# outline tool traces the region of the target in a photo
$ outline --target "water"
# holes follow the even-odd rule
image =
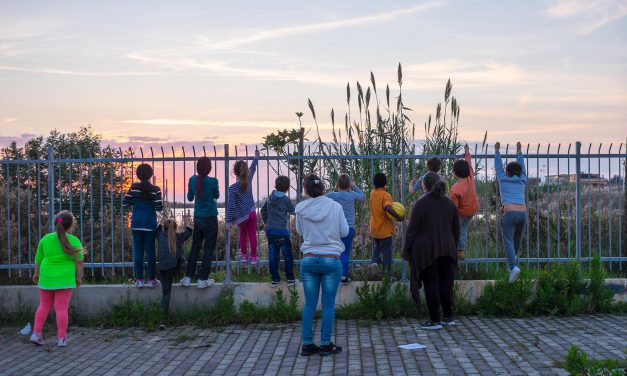
[[[181,221],[184,214],[190,214],[192,217],[194,212],[194,208],[176,208],[175,210],[174,208],[174,213],[176,220]],[[225,215],[225,208],[218,208],[218,218],[220,219],[224,219]]]

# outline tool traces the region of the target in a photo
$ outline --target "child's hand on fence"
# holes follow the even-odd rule
[[[521,142],[517,142],[516,145],[516,147],[517,153],[521,153],[522,151],[522,147]]]
[[[260,152],[257,148],[255,151],[255,157],[259,158],[258,157],[260,156]]]
[[[494,148],[495,148],[495,152],[499,152],[500,148],[500,142],[496,142]]]
[[[469,144],[465,144],[464,149],[465,153],[469,153],[470,149],[468,145]]]

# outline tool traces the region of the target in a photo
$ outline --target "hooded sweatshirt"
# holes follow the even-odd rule
[[[282,192],[278,191],[273,191],[264,204],[261,209],[261,215],[263,220],[266,225],[266,233],[269,235],[289,235],[288,224],[288,215],[295,215],[295,209],[289,197]]]
[[[301,253],[328,254],[340,255],[344,250],[344,246],[341,238],[347,236],[349,232],[349,228],[341,205],[327,197],[323,196],[308,199],[296,205],[296,226],[297,232],[304,238],[301,247]]]

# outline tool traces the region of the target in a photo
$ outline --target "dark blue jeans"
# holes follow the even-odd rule
[[[280,256],[282,252],[284,259],[284,263],[285,273],[287,280],[294,280],[294,276],[293,269],[294,267],[291,241],[289,236],[281,235],[268,235],[269,264],[269,268],[272,280],[277,282],[281,280],[279,272]]]
[[[302,314],[302,340],[305,345],[313,343],[313,323],[318,301],[321,289],[322,291],[322,314],[321,337],[321,345],[329,345],[333,331],[335,306],[335,300],[341,278],[342,269],[340,260],[333,258],[315,256],[313,257],[306,257],[301,260],[301,275],[305,297],[305,302]]]
[[[199,276],[199,280],[207,280],[210,272],[211,264],[216,246],[218,230],[218,221],[217,217],[194,217],[194,227],[191,247],[186,270],[186,277],[192,278],[196,273],[198,256],[202,246],[204,251]]]
[[[156,267],[156,260],[155,243],[156,231],[132,230],[133,255],[134,269],[134,274],[136,279],[144,279],[144,252],[147,256],[148,279],[150,280],[155,279]]]
[[[355,234],[355,230],[354,227],[349,227],[349,234],[341,239],[344,245],[345,249],[341,256],[342,270],[342,274],[345,278],[349,273],[349,268],[350,256],[352,249],[353,242]]]
[[[384,268],[386,272],[390,272],[392,263],[392,237],[390,237],[381,239],[373,238],[374,245],[374,249],[372,259],[372,263],[382,263]]]

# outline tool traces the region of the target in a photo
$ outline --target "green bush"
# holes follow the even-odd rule
[[[589,359],[586,353],[580,350],[577,346],[573,345],[568,351],[565,363],[563,368],[573,376],[621,376],[625,374],[625,369],[620,369],[617,360],[612,359],[600,360]]]
[[[528,302],[531,297],[532,291],[532,283],[524,271],[516,283],[510,283],[505,279],[496,280],[494,284],[489,284],[484,288],[483,292],[476,301],[475,305],[475,309],[478,314],[489,316],[524,317],[529,315]]]
[[[537,287],[536,296],[532,306],[533,313],[544,315],[572,315],[581,311],[583,307],[583,300],[581,296],[584,287],[584,283],[577,263],[574,261],[566,265],[559,265],[555,263],[548,269],[541,272],[537,279]]]
[[[420,307],[411,299],[407,284],[397,283],[393,289],[389,278],[386,276],[380,284],[371,284],[367,282],[356,288],[356,297],[355,302],[339,307],[336,311],[336,317],[346,319],[360,319],[379,320],[400,317],[418,317],[420,313]]]

